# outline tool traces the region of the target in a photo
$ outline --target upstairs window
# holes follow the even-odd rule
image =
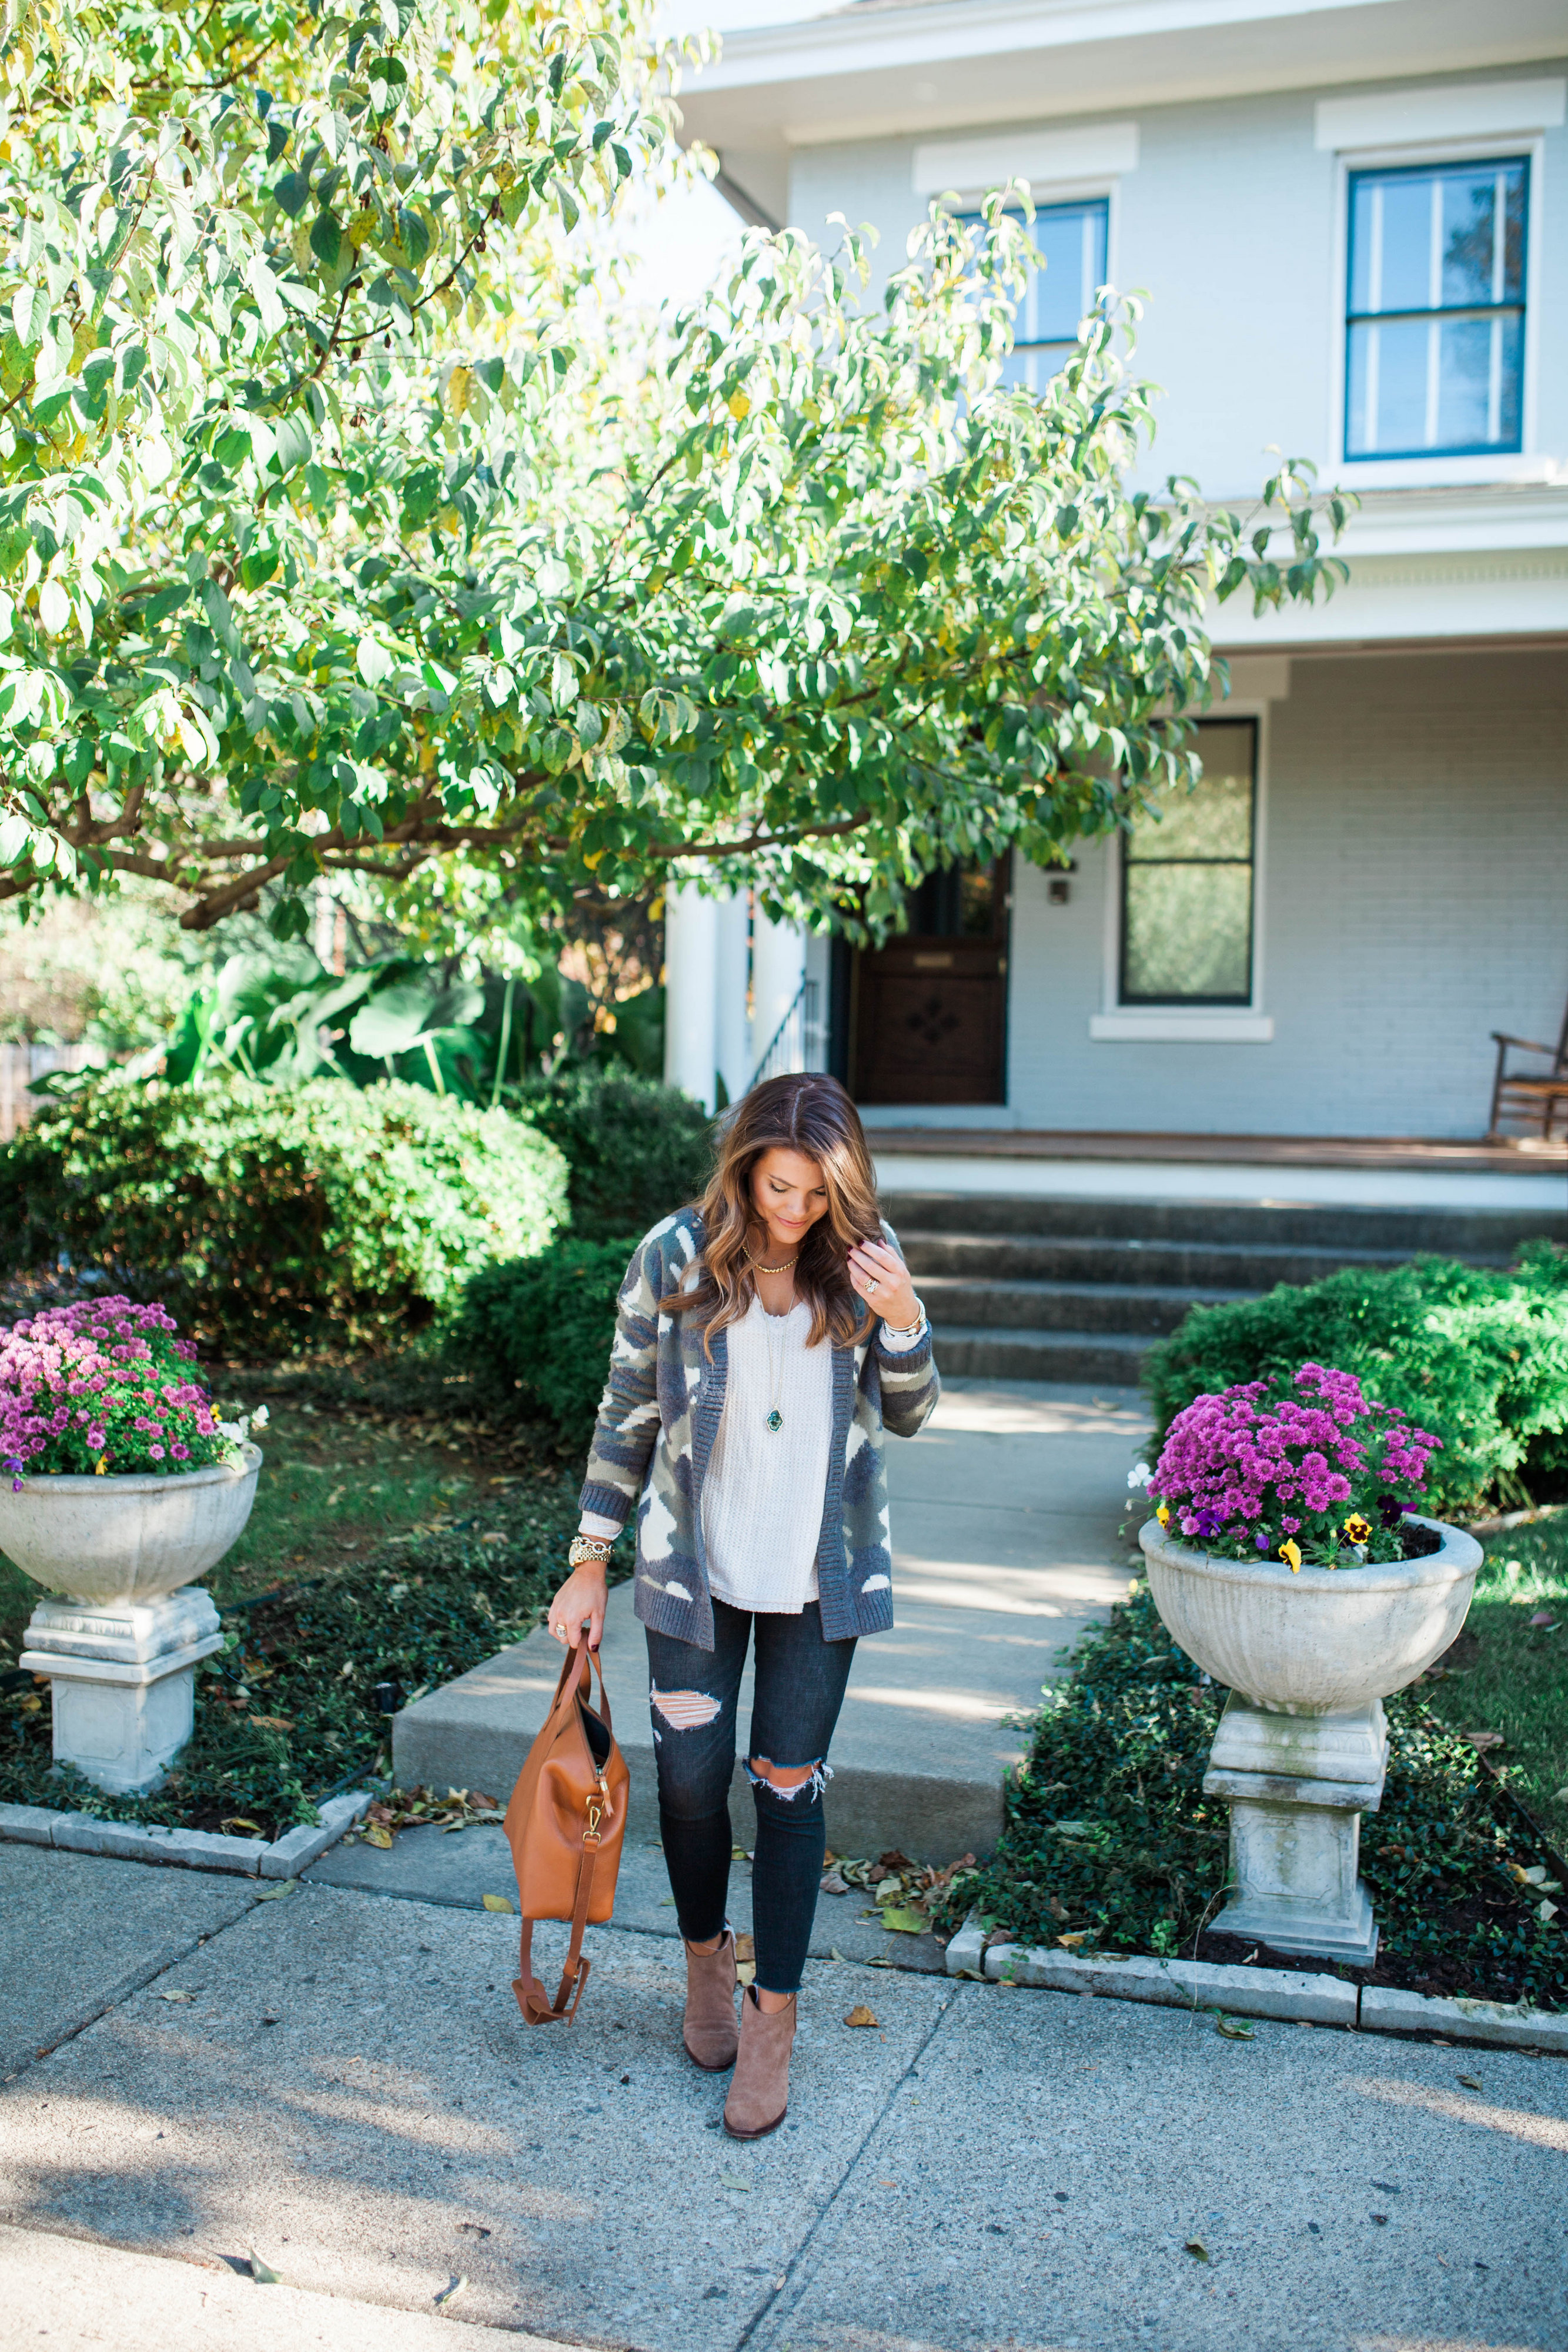
[[[1169,793],[1158,803],[1158,814],[1138,816],[1123,844],[1120,1002],[1123,1005],[1237,1006],[1252,1003],[1257,721],[1247,719],[1199,722],[1197,747],[1204,772],[1193,791]]]
[[[1032,272],[1017,313],[1015,347],[1004,372],[1004,382],[1040,393],[1061,368],[1076,342],[1079,325],[1107,278],[1109,198],[1099,197],[1069,204],[1041,206],[1035,213],[1031,233],[1046,266]],[[959,216],[971,226],[983,226],[983,215],[969,212]]]
[[[1521,445],[1528,159],[1516,159],[1361,171],[1351,173],[1347,345],[1346,457],[1392,457],[1518,451]]]

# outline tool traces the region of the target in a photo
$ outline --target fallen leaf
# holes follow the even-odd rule
[[[435,2308],[442,2308],[452,2303],[469,2284],[465,2274],[454,2274],[448,2285],[434,2296],[434,2300]]]
[[[893,1902],[903,1891],[902,1884],[899,1878],[891,1876],[880,1882],[874,1891],[874,1899],[880,1905]]]
[[[721,2183],[724,2187],[738,2193],[751,2193],[752,2183],[747,2179],[737,2174],[729,2172],[721,2172],[719,2176]]]
[[[881,1916],[883,1928],[894,1932],[919,1935],[926,1932],[928,1923],[921,1915],[907,1907],[888,1906],[882,1909]]]
[[[732,1847],[731,1861],[749,1861],[753,1858],[747,1850],[737,1844]]]
[[[1482,1753],[1505,1744],[1504,1735],[1491,1730],[1467,1730],[1460,1736],[1479,1752]]]
[[[380,1850],[390,1850],[393,1843],[393,1832],[383,1823],[372,1822],[362,1832],[362,1841]]]
[[[847,1965],[846,1956],[836,1948],[831,1948],[830,1957],[832,1960]]]
[[[1255,2038],[1252,2025],[1240,2020],[1220,2013],[1216,2015],[1216,2031],[1225,2038],[1244,2041],[1249,2041]]]
[[[295,1719],[277,1716],[253,1716],[249,1719],[253,1727],[283,1731],[293,1728]]]
[[[486,1894],[483,1897],[483,1907],[488,1911],[494,1913],[512,1915],[516,1910],[511,1899],[504,1895]]]
[[[742,1932],[736,1935],[734,1946],[735,1957],[737,1962],[756,1960],[755,1940],[750,1934]]]
[[[755,1961],[737,1962],[736,1970],[737,1983],[744,1989],[754,1983],[757,1972]]]
[[[846,2026],[856,2028],[873,2028],[879,2026],[879,2021],[871,2009],[863,2004],[857,2004],[845,2017],[843,2021]]]
[[[1088,1938],[1089,1931],[1077,1931],[1072,1933],[1059,1936],[1057,1939],[1058,1944],[1074,1953]]]
[[[838,1896],[846,1895],[850,1891],[849,1885],[836,1869],[824,1873],[820,1883],[821,1891],[829,1895]]]
[[[193,1991],[171,1990],[159,1991],[156,1997],[167,2002],[190,2002],[194,2000],[197,1997]]]
[[[1480,2079],[1468,2074],[1461,2074],[1456,2078],[1461,2085],[1476,2092],[1482,2092],[1483,2086]]]
[[[256,1900],[261,1901],[275,1901],[283,1899],[292,1895],[297,1890],[298,1881],[290,1878],[259,1886],[256,1891]]]
[[[246,1817],[229,1817],[222,1822],[223,1832],[245,1831],[256,1834],[262,1833],[260,1824]],[[253,1722],[267,1722],[268,1718],[252,1717]]]
[[[281,2284],[280,2274],[265,2263],[253,2249],[248,2255],[250,2272],[253,2278],[258,2284]]]
[[[1197,2260],[1207,2264],[1211,2259],[1206,2246],[1200,2239],[1194,2237],[1185,2242],[1183,2251]]]

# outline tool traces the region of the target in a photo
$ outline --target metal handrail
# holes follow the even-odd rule
[[[819,992],[817,982],[804,979],[753,1072],[747,1091],[768,1079],[782,1075],[824,1068],[825,1036],[817,1009]]]

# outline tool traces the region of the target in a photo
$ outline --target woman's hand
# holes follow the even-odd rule
[[[867,1240],[852,1246],[847,1258],[852,1286],[879,1318],[897,1329],[911,1327],[918,1318],[921,1311],[907,1269],[896,1251],[881,1240]]]
[[[603,1566],[587,1563],[574,1570],[551,1601],[546,1620],[551,1633],[565,1648],[575,1645],[584,1623],[589,1627],[589,1648],[598,1650],[601,1640],[607,1599],[607,1580]]]

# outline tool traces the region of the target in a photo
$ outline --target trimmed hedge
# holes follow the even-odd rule
[[[16,1267],[35,1266],[66,1252],[78,1275],[92,1271],[140,1299],[158,1298],[204,1340],[260,1350],[336,1338],[366,1344],[422,1327],[457,1304],[465,1280],[488,1261],[542,1249],[566,1214],[567,1165],[553,1143],[505,1113],[479,1110],[395,1081],[361,1090],[340,1078],[320,1078],[289,1092],[246,1079],[194,1087],[131,1083],[113,1074],[24,1130],[0,1157],[0,1246]]]
[[[564,1235],[534,1258],[484,1268],[470,1280],[453,1337],[454,1354],[495,1388],[507,1390],[523,1412],[551,1423],[564,1447],[586,1448],[607,1376],[619,1289],[641,1235],[587,1241]]]
[[[620,1070],[579,1064],[517,1091],[511,1097],[519,1114],[559,1146],[569,1164],[571,1231],[580,1239],[595,1241],[645,1232],[673,1211],[702,1195],[713,1165],[710,1123],[700,1107],[679,1090]]]
[[[1281,1285],[1263,1298],[1191,1310],[1176,1331],[1150,1350],[1143,1373],[1158,1424],[1156,1450],[1170,1423],[1196,1396],[1316,1361],[1357,1375],[1368,1395],[1401,1409],[1442,1439],[1444,1451],[1433,1459],[1427,1489],[1434,1515],[1468,1517],[1494,1501],[1543,1500],[1568,1486],[1568,1251],[1542,1240],[1527,1245],[1511,1271],[1480,1268],[1434,1256],[1388,1270],[1345,1269],[1305,1288]]]

